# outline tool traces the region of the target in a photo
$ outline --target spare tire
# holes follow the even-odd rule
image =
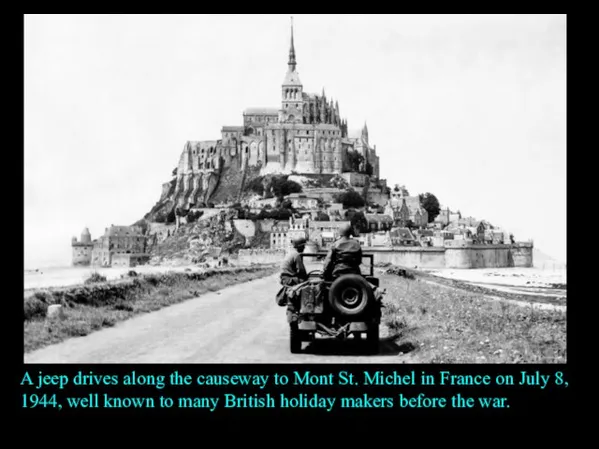
[[[334,312],[346,317],[356,317],[360,315],[367,309],[368,305],[374,301],[374,296],[371,288],[368,283],[361,275],[353,274],[347,274],[341,276],[334,281],[330,287],[328,300],[330,305]]]

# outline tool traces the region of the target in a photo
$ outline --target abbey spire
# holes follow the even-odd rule
[[[295,71],[296,67],[296,59],[294,46],[293,33],[293,17],[291,17],[291,40],[289,54],[289,60],[288,64],[290,68],[291,71]]]

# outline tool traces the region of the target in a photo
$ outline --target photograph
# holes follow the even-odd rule
[[[179,14],[27,14],[23,16],[24,118],[24,364],[567,364],[566,128],[566,14]]]

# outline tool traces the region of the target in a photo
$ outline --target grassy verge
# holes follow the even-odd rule
[[[388,289],[384,299],[383,322],[388,328],[396,344],[405,355],[407,361],[418,363],[566,363],[566,313],[562,311],[540,310],[499,301],[485,299],[484,294],[455,288],[432,285],[418,280],[418,275],[413,279],[394,274],[381,274],[381,287]]]
[[[176,303],[199,296],[204,293],[219,290],[225,287],[264,277],[276,272],[279,267],[267,266],[250,266],[208,271],[200,273],[175,272],[138,276],[133,273],[126,278],[113,281],[90,283],[80,286],[55,289],[41,290],[24,299],[24,350],[27,352],[77,336],[82,336],[142,313],[151,312]],[[65,311],[64,318],[46,317],[49,305],[60,304]]]

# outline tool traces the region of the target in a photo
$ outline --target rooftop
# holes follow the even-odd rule
[[[393,237],[400,238],[406,240],[414,240],[414,238],[409,229],[410,228],[395,228],[390,231],[390,236]]]
[[[279,112],[278,108],[256,107],[252,108],[248,108],[244,110],[243,114],[246,115],[267,115],[278,116],[278,112]]]
[[[391,223],[393,222],[393,218],[388,215],[384,214],[364,214],[366,219],[370,222],[385,223]]]

